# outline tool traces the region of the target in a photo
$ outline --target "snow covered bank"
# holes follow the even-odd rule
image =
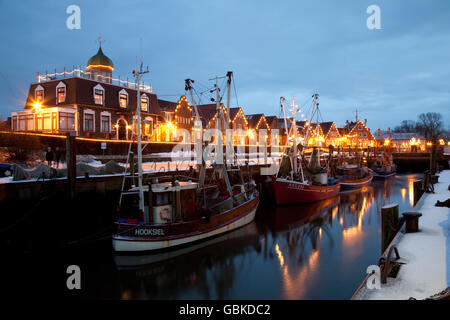
[[[450,286],[450,208],[434,206],[437,200],[444,201],[450,198],[448,187],[450,183],[450,170],[440,173],[439,183],[435,185],[435,194],[424,194],[414,210],[423,214],[419,221],[420,232],[405,234],[398,245],[400,257],[406,264],[402,265],[396,279],[388,278],[387,284],[381,285],[381,289],[367,290],[363,299],[375,300],[384,299],[388,300],[407,299],[411,297],[418,299],[424,299],[441,291]]]

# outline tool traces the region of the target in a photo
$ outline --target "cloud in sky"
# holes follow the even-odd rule
[[[164,99],[174,100],[184,92],[184,78],[191,78],[207,84],[209,79],[232,70],[235,75],[239,103],[247,113],[263,112],[268,115],[279,115],[279,96],[295,97],[298,102],[304,101],[315,91],[319,92],[321,110],[324,120],[335,120],[340,126],[348,119],[354,119],[356,108],[360,118],[367,118],[369,127],[373,129],[395,126],[405,119],[416,120],[418,114],[431,111],[442,113],[447,127],[450,119],[450,18],[450,4],[447,0],[427,2],[421,1],[240,1],[171,0],[159,1],[0,1],[0,18],[4,26],[0,31],[2,41],[0,53],[2,64],[0,71],[0,115],[5,118],[13,111],[23,107],[29,84],[35,80],[37,72],[53,71],[74,65],[84,65],[97,49],[96,38],[100,35],[107,41],[103,45],[104,52],[115,62],[115,76],[130,77],[140,53],[152,72],[146,79],[153,84],[154,91]],[[67,30],[66,25],[66,7],[75,3],[81,7],[81,30]],[[366,7],[375,3],[381,7],[381,30],[367,30],[366,25]]]

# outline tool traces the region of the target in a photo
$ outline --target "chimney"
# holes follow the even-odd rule
[[[388,128],[388,139],[390,140],[391,135],[390,134],[390,128]]]
[[[364,119],[364,125],[367,126],[367,119]]]
[[[381,130],[382,129],[378,128],[378,139],[381,139]]]

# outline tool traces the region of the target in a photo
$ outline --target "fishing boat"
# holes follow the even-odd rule
[[[383,179],[395,176],[396,174],[396,165],[394,164],[392,154],[389,153],[391,152],[383,152],[376,160],[373,164],[371,168],[373,172],[374,178],[381,178]]]
[[[373,178],[373,171],[365,166],[361,166],[353,164],[347,164],[338,168],[338,172],[337,175],[339,184],[341,185],[341,189],[348,189],[359,188],[365,185],[369,185]]]
[[[304,149],[300,144],[301,153],[298,152],[297,124],[296,117],[297,107],[295,104],[295,98],[293,98],[292,109],[292,122],[289,133],[288,128],[286,114],[284,107],[284,98],[281,96],[281,107],[284,113],[286,133],[288,137],[293,137],[293,142],[292,147],[287,147],[285,153],[282,157],[277,174],[271,177],[267,182],[269,190],[277,205],[308,203],[327,199],[335,196],[339,193],[340,185],[335,182],[334,178],[330,176],[327,161],[322,167],[320,156],[320,148],[313,148],[308,164],[305,156]],[[318,105],[317,101],[318,95],[314,93],[310,120],[310,124]],[[308,126],[304,141],[308,141],[309,133],[309,128]]]
[[[139,252],[161,250],[191,244],[198,241],[222,234],[246,225],[253,221],[259,202],[259,194],[253,181],[245,182],[240,168],[226,165],[224,161],[214,161],[211,182],[205,183],[206,165],[205,161],[198,165],[199,173],[199,178],[183,177],[174,175],[166,177],[153,179],[144,185],[142,171],[142,150],[140,136],[138,133],[137,145],[138,151],[138,186],[132,185],[129,189],[124,188],[126,175],[125,174],[119,204],[118,217],[116,222],[117,230],[113,237],[113,247],[115,251],[124,252]],[[221,124],[224,117],[220,104],[221,98],[219,92],[217,76],[215,86],[218,116],[216,122],[216,129],[221,131]],[[137,130],[140,133],[140,93],[138,85]],[[197,123],[201,123],[195,101],[193,100]],[[138,84],[140,75],[144,74],[141,63],[141,70],[135,73]],[[216,145],[222,146],[221,134]]]

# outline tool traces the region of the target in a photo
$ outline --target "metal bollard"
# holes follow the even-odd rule
[[[418,221],[419,219],[422,215],[421,213],[412,211],[406,211],[408,212],[403,212],[402,214],[405,219],[406,227],[406,233],[411,233],[418,232],[419,230],[419,225]]]

